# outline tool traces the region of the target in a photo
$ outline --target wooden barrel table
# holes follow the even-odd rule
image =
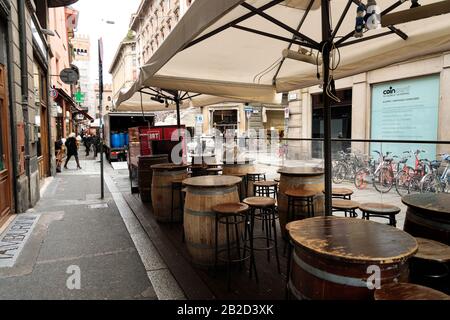
[[[377,284],[375,280],[378,272],[381,286],[399,281],[408,282],[408,259],[416,253],[418,249],[417,241],[407,233],[395,228],[378,223],[361,219],[333,217],[326,216],[313,218],[292,222],[288,225],[290,237],[295,248],[292,252],[290,274],[288,286],[291,295],[298,299],[315,300],[373,300]]]
[[[304,191],[311,191],[316,193],[317,195],[314,200],[314,212],[316,216],[324,215],[325,209],[325,199],[322,191],[324,188],[324,172],[322,168],[306,167],[284,167],[279,169],[280,177],[278,199],[279,220],[283,237],[287,239],[288,235],[285,229],[288,217],[287,211],[288,203],[288,199],[284,192],[290,189],[296,189]],[[299,208],[298,214],[302,213]],[[307,212],[304,212],[306,217]]]
[[[408,283],[399,283],[397,284],[391,284],[383,286],[383,287],[375,292],[375,300],[383,300],[400,301],[407,300],[405,301],[418,300],[450,300],[450,296],[442,292],[426,287],[414,284]]]
[[[414,236],[430,239],[450,245],[450,194],[442,193],[437,194],[422,194],[408,195],[402,198],[402,202],[408,207],[405,220],[404,230]]]
[[[180,208],[181,208],[180,201],[179,192],[174,192],[172,197],[172,182],[176,180],[182,180],[188,177],[187,171],[188,165],[179,165],[167,163],[168,164],[158,164],[151,167],[153,171],[152,188],[152,197],[153,213],[157,221],[162,222],[169,222],[171,218],[172,201],[173,201],[174,217],[173,221],[181,221],[182,215]]]
[[[143,202],[151,202],[151,188],[153,175],[153,171],[151,168],[154,164],[168,163],[168,154],[163,154],[159,155],[138,156],[138,181],[140,197]]]
[[[188,250],[195,264],[205,266],[210,266],[214,265],[215,249],[215,214],[212,209],[214,206],[227,203],[236,203],[240,202],[237,185],[243,181],[238,177],[221,175],[223,176],[206,176],[190,178],[183,181],[187,189],[185,201],[184,222],[185,239]],[[218,240],[218,246],[219,250],[224,249],[226,245],[226,231],[224,225],[219,225]],[[230,242],[234,243],[234,232],[232,232]]]

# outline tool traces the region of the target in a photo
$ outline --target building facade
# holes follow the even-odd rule
[[[73,64],[78,67],[80,76],[78,86],[75,90],[75,95],[79,94],[84,98],[81,100],[80,107],[87,112],[91,117],[95,118],[97,111],[97,102],[95,98],[94,84],[91,79],[91,50],[90,39],[88,35],[76,34],[72,40],[71,38],[71,43],[73,55]]]
[[[0,225],[12,213],[24,212],[29,208],[34,206],[40,198],[40,186],[45,177],[52,175],[55,171],[55,164],[54,147],[52,139],[51,121],[50,82],[51,69],[50,62],[51,51],[48,36],[43,31],[49,28],[49,8],[76,2],[72,0],[60,1],[45,0],[41,1],[23,0],[0,0],[0,135]]]
[[[153,54],[158,48],[194,1],[195,0],[142,0],[136,14],[131,18],[130,29],[136,32],[137,60],[138,67],[145,65],[149,60]]]
[[[112,102],[113,104],[112,97],[112,93],[113,95],[112,89],[112,85],[110,84],[105,84],[104,83],[103,88],[102,106],[101,107],[102,111],[102,115],[109,113],[112,109]],[[96,104],[98,107],[99,103],[99,92],[100,94],[99,86],[97,83],[94,88],[96,99]],[[100,108],[99,106],[96,112],[96,118],[100,118]]]
[[[136,42],[134,35],[132,31],[130,31],[126,38],[121,42],[117,51],[113,59],[109,72],[112,76],[112,93],[113,101],[117,99],[120,92],[128,90],[137,79],[137,65]]]
[[[50,79],[51,87],[52,119],[51,117],[52,131],[52,140],[56,141],[62,138],[66,138],[70,133],[75,131],[74,118],[77,110],[75,102],[72,98],[74,86],[64,83],[58,75],[65,69],[71,68],[72,56],[70,41],[73,37],[74,31],[78,17],[78,12],[72,8],[62,7],[49,9],[49,29],[56,34],[49,38],[49,42],[52,54],[50,63],[52,72]]]
[[[341,102],[332,104],[332,138],[432,141],[450,141],[450,132],[447,127],[450,120],[450,93],[449,89],[450,69],[450,52],[423,57],[342,79],[336,81],[336,89]],[[290,93],[289,138],[323,138],[323,110],[321,106],[321,89],[317,86]],[[434,159],[438,154],[450,152],[448,146],[436,144],[382,144],[353,142],[339,148],[351,147],[354,151],[371,155],[374,150],[388,151],[400,156],[402,152],[417,148],[426,150],[424,157]],[[290,157],[295,158],[310,157],[319,158],[323,156],[320,144],[311,147],[311,143],[290,142]]]

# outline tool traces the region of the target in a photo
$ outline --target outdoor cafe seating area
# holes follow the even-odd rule
[[[279,176],[272,180],[254,164],[254,159],[222,163],[212,158],[191,159],[190,164],[169,164],[167,158],[159,156],[158,162],[152,165],[151,203],[144,203],[147,219],[152,219],[181,257],[180,264],[187,264],[217,299],[302,299],[315,300],[330,299],[387,300],[416,299],[448,299],[450,251],[449,225],[450,199],[447,194],[405,196],[402,201],[408,208],[404,231],[396,227],[396,215],[401,211],[397,206],[383,202],[362,203],[352,200],[353,191],[344,187],[332,189],[332,216],[326,215],[325,207],[324,170],[320,167],[281,167],[278,171]],[[367,280],[374,273],[380,277],[372,283]]]

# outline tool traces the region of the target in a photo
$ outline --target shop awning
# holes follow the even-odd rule
[[[323,83],[324,111],[325,206],[327,214],[331,214],[332,164],[330,99],[333,99],[333,80],[342,78],[425,56],[450,50],[450,14],[440,15],[431,9],[427,14],[427,6],[439,2],[448,2],[448,0],[418,0],[425,10],[421,9],[422,16],[416,20],[419,15],[410,8],[412,1],[398,0],[377,0],[378,7],[363,8],[377,11],[379,20],[391,13],[407,11],[408,22],[395,24],[356,33],[355,26],[365,20],[357,19],[357,9],[362,1],[352,0],[196,0],[145,66],[141,70],[138,80],[129,91],[119,96],[117,103],[119,109],[123,103],[144,87],[165,85],[174,90],[185,90],[232,99],[240,99],[249,102],[276,103],[278,93],[287,92]],[[318,65],[322,59],[324,64]],[[368,24],[375,19],[369,19]]]
[[[79,1],[77,0],[48,0],[47,3],[49,8],[63,7],[72,5],[73,4]]]
[[[144,88],[139,91],[131,95],[131,98],[120,103],[119,106],[116,102],[116,110],[119,111],[159,111],[163,111],[176,110],[176,104],[169,100],[167,104],[163,97],[162,98],[161,102],[153,100],[157,94],[148,88]],[[230,101],[235,102],[243,102],[238,99],[232,99],[189,92],[182,91],[180,94],[183,99],[180,103],[180,109],[185,109],[191,107],[201,107],[218,103],[222,103]],[[152,95],[148,94],[152,93]]]
[[[150,86],[184,90],[248,102],[279,103],[281,98],[275,94],[290,91],[322,83],[317,78],[317,67],[312,64],[282,58],[282,51],[289,47],[296,52],[300,46],[306,50],[311,50],[314,58],[319,51],[322,37],[321,14],[320,0],[293,0],[289,1],[257,0],[196,0],[191,7],[148,62],[141,70],[139,79],[129,91],[120,95],[116,104],[121,111],[125,102],[129,99],[136,100],[134,94],[143,87]],[[340,64],[333,73],[335,80],[429,54],[450,50],[450,20],[447,14],[379,29],[367,31],[362,38],[354,38],[357,1],[332,0],[330,12],[333,28],[337,30],[334,42],[340,53]],[[387,14],[410,9],[411,1],[377,0],[383,16]],[[420,0],[422,6],[443,0]]]
[[[80,107],[78,105],[73,99],[73,98],[68,95],[64,90],[60,88],[56,88],[59,97],[60,97],[66,101],[70,104],[72,113],[77,114],[75,113],[80,113],[84,115],[86,119],[90,120],[90,121],[94,119],[84,110]]]

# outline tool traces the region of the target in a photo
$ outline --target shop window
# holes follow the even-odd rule
[[[341,101],[337,102],[331,100],[331,122],[332,138],[339,139],[339,138],[346,139],[351,139],[352,115],[352,92],[351,88],[346,90],[341,90],[337,91],[337,95]],[[312,138],[324,138],[324,119],[323,98],[322,94],[312,95]],[[336,142],[332,144],[332,151],[334,156],[340,151],[348,148],[352,144],[349,142]],[[315,144],[315,150],[313,150],[313,157],[322,157],[322,144]]]

